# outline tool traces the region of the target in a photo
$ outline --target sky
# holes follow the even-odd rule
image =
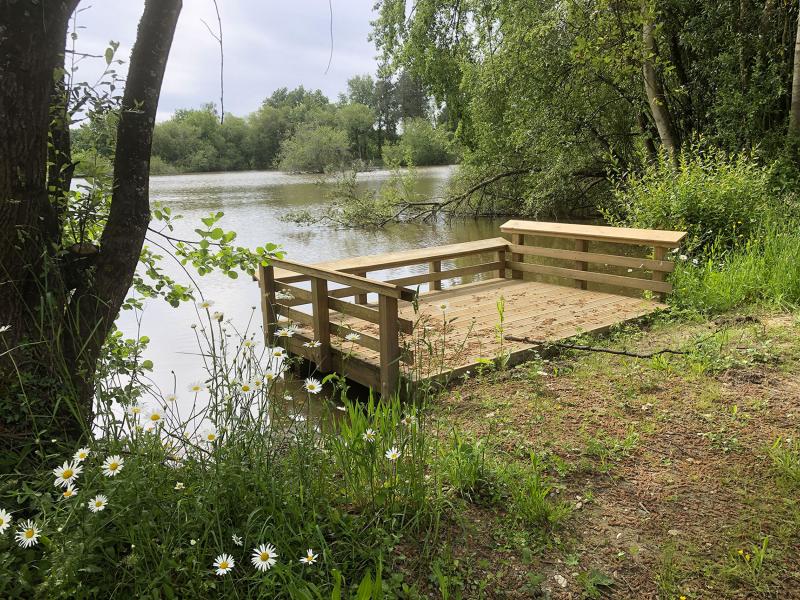
[[[243,116],[257,109],[263,99],[279,87],[320,89],[333,100],[346,89],[346,81],[356,74],[374,73],[376,66],[374,45],[366,39],[370,32],[374,0],[331,0],[333,11],[333,50],[332,59],[330,37],[331,15],[328,0],[218,0],[222,21],[225,62],[224,74],[225,112]],[[203,19],[216,32],[217,23],[213,0],[184,0],[163,83],[158,112],[158,120],[165,120],[178,108],[196,108],[207,102],[219,103],[219,45],[203,24]],[[76,51],[102,55],[110,40],[121,43],[116,57],[126,62],[118,69],[124,76],[145,0],[82,0],[77,16],[78,34]],[[100,59],[85,59],[79,67],[78,80],[94,81],[105,63]],[[329,58],[332,62],[326,74]]]

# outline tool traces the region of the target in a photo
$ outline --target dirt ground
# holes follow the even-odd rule
[[[475,440],[484,440],[492,464],[529,463],[531,451],[545,461],[553,501],[568,502],[572,509],[568,517],[546,532],[523,526],[501,494],[494,500],[465,499],[453,513],[439,551],[441,569],[446,575],[451,598],[639,598],[643,599],[800,598],[800,483],[776,467],[772,445],[790,449],[800,447],[800,320],[796,314],[730,315],[710,322],[657,321],[582,343],[642,353],[668,348],[687,354],[664,354],[647,359],[592,352],[567,350],[508,370],[475,374],[452,388],[431,409],[442,436],[455,428]]]

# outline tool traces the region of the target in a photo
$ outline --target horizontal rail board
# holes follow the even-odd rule
[[[570,238],[640,245],[672,247],[678,247],[682,239],[686,236],[686,232],[650,229],[641,229],[577,224],[510,220],[503,224],[500,229],[505,233],[511,233],[552,237]]]
[[[359,290],[381,294],[390,297],[412,301],[414,294],[409,290],[405,290],[398,286],[383,282],[322,267],[289,261],[273,259],[271,264],[286,270],[352,287]]]
[[[413,276],[409,276],[390,280],[388,282],[403,286],[434,281],[438,281],[491,271],[495,271],[504,268],[504,262],[499,261],[495,261],[490,263],[485,263],[447,270],[448,271],[431,272]]]
[[[624,276],[565,268],[538,264],[506,261],[507,268],[535,274],[550,275],[569,279],[602,283],[624,287],[662,292],[670,292],[672,287],[669,283]]]
[[[546,257],[567,260],[575,260],[601,264],[643,269],[653,271],[672,272],[675,266],[673,262],[615,255],[593,253],[535,246],[510,244],[509,248],[512,253]]]

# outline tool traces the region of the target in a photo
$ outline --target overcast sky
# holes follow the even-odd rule
[[[376,66],[374,45],[368,41],[374,0],[333,0],[333,53],[330,68],[326,74],[330,51],[330,13],[328,0],[218,0],[223,23],[223,38],[225,49],[225,110],[241,116],[256,110],[263,99],[279,87],[293,88],[302,84],[307,88],[320,89],[333,100],[345,89],[347,79],[357,74],[374,73]],[[219,103],[219,46],[201,21],[205,20],[215,31],[217,25],[213,2],[209,0],[184,0],[160,98],[159,120],[166,118],[177,108],[195,108],[207,102]],[[128,62],[144,0],[83,0],[78,8],[87,9],[78,14],[79,35],[77,50],[101,55],[111,39],[121,43],[117,57]],[[81,68],[80,79],[89,81],[100,65],[87,60]]]

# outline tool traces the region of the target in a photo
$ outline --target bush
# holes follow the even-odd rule
[[[612,224],[646,228],[684,230],[689,233],[685,245],[686,251],[704,253],[714,245],[729,249],[748,240],[763,221],[767,212],[774,210],[780,200],[772,194],[770,169],[760,165],[749,155],[729,156],[721,150],[694,145],[684,151],[676,167],[664,153],[640,175],[634,175],[619,184],[614,191],[612,205],[605,210],[606,217]]]
[[[291,172],[323,173],[327,170],[343,166],[349,159],[349,141],[346,133],[327,125],[319,126],[305,126],[298,129],[294,136],[282,142],[279,160],[280,169]]]
[[[402,138],[397,144],[388,145],[383,148],[383,159],[386,164],[410,164],[420,166],[450,164],[454,162],[456,157],[452,149],[452,145],[449,134],[442,128],[435,128],[426,118],[414,118],[404,120]]]

